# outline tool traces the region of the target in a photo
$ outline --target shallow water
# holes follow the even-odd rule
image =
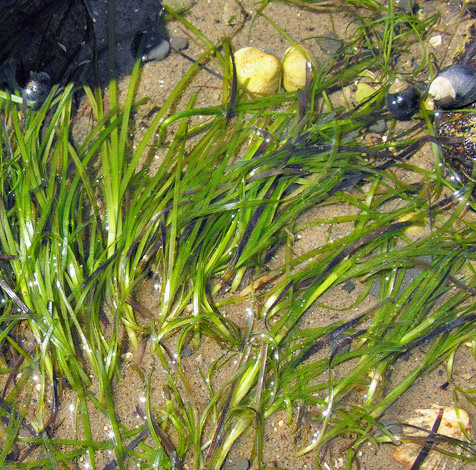
[[[232,36],[233,48],[256,46],[281,57],[290,44],[265,18],[258,16],[254,22],[249,21],[256,9],[255,1],[245,0],[241,4],[251,17],[245,19],[239,6],[230,0],[198,0],[186,15],[187,20],[201,30],[213,44],[225,36]],[[143,408],[147,378],[152,377],[151,401],[157,409],[166,407],[162,386],[167,380],[156,354],[150,354],[150,345],[144,337],[141,351],[132,351],[125,346],[120,380],[115,384],[116,411],[122,423],[130,428],[143,422],[135,407]],[[274,2],[265,9],[266,15],[274,21],[295,41],[303,44],[313,52],[318,62],[327,59],[319,37],[334,36],[348,41],[355,28],[353,21],[356,13],[346,9],[316,12]],[[280,412],[268,418],[263,459],[266,465],[290,470],[316,468],[314,453],[297,458],[294,453],[309,442],[315,430],[305,419],[298,432],[293,432],[286,413]],[[418,408],[428,408],[435,404],[451,406],[453,399],[451,389],[442,388],[446,381],[445,367],[442,365],[416,383],[385,415],[385,420],[406,420]],[[127,89],[128,77],[134,61],[130,51],[130,32],[151,20],[157,13],[156,1],[138,0],[131,8],[130,1],[116,1],[116,34],[129,36],[117,44],[118,63],[117,72],[122,81],[119,86],[122,93]],[[144,65],[137,95],[151,98],[146,108],[150,113],[159,108],[191,64],[180,55],[172,53],[165,60]],[[319,327],[340,320],[345,321],[370,307],[375,300],[371,296],[359,306],[359,311],[342,311],[354,303],[363,289],[363,285],[354,285],[352,290],[337,287],[323,297],[320,306],[313,307],[303,320],[303,328]],[[428,1],[422,4],[424,15],[440,10],[444,19],[427,40],[441,35],[441,45],[428,47],[442,65],[449,61],[456,42],[454,31],[464,29],[454,2]],[[207,406],[207,391],[198,370],[206,369],[225,352],[212,340],[204,338],[198,351],[183,359],[183,365],[200,408]],[[293,246],[293,255],[298,256],[312,248],[350,233],[351,225],[343,223],[332,228],[330,233],[327,227],[310,227],[302,231]],[[203,70],[195,79],[192,87],[177,106],[181,106],[195,90],[200,89],[196,107],[221,104],[221,80]],[[377,447],[368,445],[360,452],[358,458],[361,469],[403,468],[391,460],[390,455],[394,449],[390,444]],[[322,453],[322,468],[340,469],[345,467],[345,451],[352,443],[356,436],[338,439]],[[57,437],[74,437],[76,424],[73,420],[75,398],[72,393],[64,392],[58,422],[64,422],[57,432]],[[456,355],[458,380],[462,386],[470,386],[476,371],[475,363],[468,349],[461,348]],[[95,20],[99,46],[104,43],[106,35],[107,0],[90,0],[90,7]],[[147,280],[136,294],[137,301],[153,312],[158,312],[157,287],[154,280]],[[350,214],[356,209],[349,206],[330,206],[307,212],[298,223],[302,224],[344,213]],[[111,431],[110,423],[92,406],[90,410],[94,436],[98,440],[109,439]],[[222,312],[242,329],[246,328],[249,303],[245,301],[238,305],[223,307]],[[421,357],[419,350],[396,366],[387,385],[397,384]],[[432,167],[431,149],[427,145],[411,159],[411,163],[427,169]],[[232,448],[231,457],[251,456],[253,441],[244,437]],[[410,70],[418,63],[419,45],[401,56],[401,64]],[[217,388],[236,371],[236,363],[229,361],[217,373]],[[136,118],[137,139],[146,131],[150,116],[146,112]],[[182,36],[186,34],[176,21],[168,25],[169,35]],[[104,468],[111,459],[112,452],[98,455],[97,468]],[[190,57],[198,57],[202,51],[192,40],[186,52]],[[281,263],[285,254],[283,249],[269,262],[269,269]],[[410,183],[417,175],[399,170],[398,176]],[[103,72],[107,70],[105,53],[101,59]],[[167,344],[173,354],[175,346],[173,337]],[[87,469],[87,459],[79,462],[79,468]],[[81,121],[79,116],[76,133],[81,136]],[[465,409],[474,414],[475,408],[465,403]],[[155,166],[161,161],[162,156],[158,150]],[[461,464],[448,464],[448,468],[460,468]],[[345,374],[347,369],[342,367],[336,373]],[[243,23],[241,30],[237,32],[241,19]],[[265,328],[259,322],[255,328]],[[147,324],[148,319],[137,318]],[[336,103],[343,98],[335,96]],[[326,348],[321,354],[330,354]],[[473,463],[467,469],[476,468]],[[308,410],[311,417],[314,410]]]
[[[353,13],[344,9],[337,11],[310,12],[298,7],[275,3],[266,8],[265,13],[294,40],[311,50],[318,62],[326,59],[319,36],[332,36],[348,40],[354,31]],[[295,452],[309,442],[313,432],[312,425],[304,422],[299,432],[292,432],[286,413],[280,412],[268,419],[264,451],[264,463],[284,469],[315,468],[315,456],[312,452],[300,458],[295,458]],[[416,408],[428,408],[435,404],[452,405],[451,391],[441,388],[447,380],[443,365],[415,383],[414,387],[385,414],[385,419],[399,421],[409,418]],[[227,24],[232,17],[241,18],[240,9],[232,2],[224,0],[200,1],[187,13],[187,19],[205,33],[212,42],[217,43],[222,37],[234,34],[237,26]],[[158,108],[189,65],[182,57],[172,53],[165,61],[145,64],[139,91],[140,95],[148,96]],[[429,15],[438,9],[444,18],[436,30],[428,35],[429,49],[442,64],[449,61],[458,40],[452,33],[464,29],[459,17],[456,2],[423,2],[423,14]],[[233,48],[255,46],[282,57],[290,43],[265,19],[258,16],[253,23],[246,21],[241,31],[232,38]],[[223,353],[213,341],[205,340],[199,351],[183,362],[191,384],[198,396],[206,396],[202,381],[197,372],[198,365],[204,370]],[[339,224],[330,235],[326,229],[311,228],[300,233],[300,239],[295,241],[293,249],[296,256],[333,238],[338,238],[348,233],[351,225]],[[389,459],[394,447],[388,444],[377,447],[365,446],[358,456],[361,469],[373,469],[404,468]],[[124,410],[123,420],[130,414],[130,396],[140,397],[143,389],[136,373],[126,366],[123,371],[124,379],[117,387],[118,406]],[[197,105],[220,104],[222,82],[209,74],[203,72],[196,81],[196,87],[202,88]],[[322,468],[343,469],[345,462],[345,449],[353,442],[353,436],[336,440],[323,454]],[[322,303],[337,309],[342,309],[352,304],[357,298],[363,286],[357,286],[352,292],[346,292],[340,287],[333,290],[322,299]],[[303,319],[303,327],[323,326],[338,319],[347,320],[353,312],[329,314],[327,309],[316,307]],[[474,375],[476,370],[469,351],[461,350],[457,354],[459,379],[463,382]],[[420,359],[417,351],[405,361],[400,361],[388,383],[391,389]],[[351,208],[332,207],[311,211],[302,218],[301,223],[336,215],[336,211],[350,213]],[[241,327],[245,327],[247,302],[242,305],[226,308],[224,313]],[[402,69],[409,71],[418,63],[421,48],[415,44],[415,48],[402,55],[400,62]],[[158,309],[153,286],[145,285],[137,298],[151,310]],[[244,437],[232,448],[231,457],[250,456],[253,443]],[[412,163],[427,169],[431,167],[431,149],[424,148],[412,159]],[[218,375],[224,381],[234,371],[235,365],[229,362]],[[186,53],[192,57],[200,56],[200,48],[192,42]],[[156,401],[160,403],[160,386],[163,376],[156,371]],[[253,1],[243,1],[243,7],[251,16],[256,8]],[[155,359],[149,358],[140,364],[146,374]],[[182,35],[183,31],[172,23],[169,29],[171,35]],[[126,57],[120,68],[125,75],[132,59]],[[270,267],[283,261],[284,249],[270,263]],[[359,306],[359,312],[370,306],[370,300]],[[416,176],[402,173],[401,178],[411,180]],[[127,49],[127,45],[120,45],[120,50]],[[470,464],[466,468],[476,468]]]

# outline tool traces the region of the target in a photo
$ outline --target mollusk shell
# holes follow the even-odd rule
[[[456,106],[469,108],[472,112],[441,111],[436,114],[435,125],[435,134],[440,143],[446,164],[451,168],[463,185],[470,180],[474,181],[473,169],[476,164],[476,98],[473,98],[471,103],[459,104]],[[455,65],[448,67],[440,72],[439,76],[450,71],[465,70],[470,79],[465,81],[465,86],[475,87],[476,57],[475,53],[476,39],[476,26],[473,21],[467,31],[467,35],[464,41],[456,51],[454,58]],[[445,109],[445,105],[439,102],[440,108]],[[476,197],[476,190],[472,193]],[[458,74],[461,78],[464,74]]]
[[[42,104],[48,95],[50,91],[51,87],[51,78],[49,74],[45,72],[30,72],[30,81],[26,85],[23,91],[24,96],[29,104]]]
[[[420,96],[417,90],[413,86],[409,86],[393,93],[388,93],[385,98],[387,108],[394,118],[398,120],[409,120],[419,108],[419,104]]]
[[[415,410],[414,415],[406,421],[405,432],[409,442],[402,442],[391,456],[392,459],[400,464],[405,465],[407,469],[418,468],[415,464],[422,450],[422,446],[416,439],[426,439],[429,433],[432,429],[441,412],[441,420],[437,431],[439,436],[446,436],[449,440],[442,440],[437,444],[443,451],[430,450],[424,461],[418,467],[421,470],[432,470],[449,468],[449,463],[448,458],[443,452],[446,450],[456,452],[457,448],[454,444],[455,440],[467,442],[468,436],[472,436],[472,424],[469,414],[461,408],[441,407],[435,405],[432,409],[419,409]],[[414,437],[416,442],[412,442],[412,437]]]
[[[430,85],[428,93],[431,95],[441,108],[446,109],[459,108],[470,104],[476,101],[476,70],[467,65],[461,64],[455,64],[444,69],[440,72]]]
[[[283,73],[283,85],[286,91],[295,91],[304,87],[306,82],[306,77],[307,64],[308,60],[312,63],[314,60],[310,52],[305,48],[301,46],[299,48],[292,46],[286,50],[282,61]]]
[[[278,58],[259,49],[252,47],[245,47],[235,52],[234,56],[235,60],[237,76],[238,82],[245,87],[251,93],[258,96],[265,96],[270,95],[276,92],[278,88],[281,71],[281,64]]]

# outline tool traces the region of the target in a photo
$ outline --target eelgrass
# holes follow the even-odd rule
[[[286,409],[290,422],[309,439],[297,454],[315,450],[318,466],[321,451],[335,436],[352,434],[358,437],[348,453],[349,468],[361,444],[374,438],[382,415],[414,382],[453,354],[462,343],[473,340],[475,276],[473,264],[474,224],[467,215],[472,187],[444,199],[442,172],[425,171],[406,162],[419,145],[429,141],[418,125],[406,132],[393,134],[391,142],[370,146],[359,139],[377,117],[390,78],[392,55],[423,35],[433,18],[423,22],[381,7],[378,2],[344,2],[348,8],[365,7],[373,16],[360,21],[353,39],[341,53],[318,68],[305,94],[286,93],[252,100],[234,83],[228,41],[215,46],[182,18],[181,22],[208,48],[171,93],[134,150],[130,143],[131,119],[137,106],[135,91],[140,75],[140,63],[135,64],[124,104],[118,103],[115,80],[108,85],[110,110],[105,109],[102,91],[85,89],[95,124],[80,145],[71,141],[72,86],[53,91],[40,109],[30,111],[22,128],[17,100],[2,96],[0,244],[3,257],[0,284],[5,294],[1,315],[2,373],[10,380],[0,403],[2,451],[1,468],[60,468],[62,463],[86,456],[91,467],[96,469],[96,451],[113,451],[114,457],[106,468],[125,468],[128,460],[147,468],[178,468],[188,458],[193,468],[219,468],[238,436],[255,430],[255,458],[262,469],[267,417]],[[135,349],[140,335],[151,335],[151,351],[167,373],[163,404],[151,402],[148,380],[143,426],[129,430],[121,422],[115,408],[114,382],[119,379],[122,329]],[[221,106],[197,108],[194,93],[180,112],[169,113],[191,83],[202,62],[212,57],[224,73],[224,101]],[[223,356],[201,373],[210,401],[203,410],[198,404],[180,357],[186,344],[198,350],[205,334],[224,347]],[[348,282],[365,284],[358,298],[339,310],[352,312],[377,292],[371,308],[305,329],[300,322],[318,306],[326,309],[327,296]],[[354,111],[332,107],[328,94],[369,70],[381,73],[381,89]],[[56,394],[66,380],[77,397],[80,439],[64,440],[46,400]],[[334,228],[342,223],[351,224],[346,234],[293,258],[291,240],[313,224]],[[158,308],[148,326],[138,322],[133,311],[135,291],[148,273],[159,279]],[[222,304],[240,302],[247,291],[255,307],[247,329],[243,332],[221,313]],[[424,357],[390,392],[385,387],[387,378],[402,356],[410,354],[419,347]],[[90,419],[91,406],[108,418],[114,439],[97,439]],[[302,225],[299,218],[309,210],[333,205],[346,212]],[[144,165],[149,147],[166,144],[167,150],[158,171],[151,175]],[[268,273],[263,269],[271,255],[285,246],[285,261]],[[217,370],[234,359],[238,365],[227,381],[216,381]],[[419,183],[407,184],[396,176],[401,169],[419,174]],[[474,401],[473,390],[455,387],[455,393]],[[44,452],[34,462],[22,459],[38,447]],[[163,343],[176,338],[176,359]],[[335,2],[290,2],[317,8]],[[415,227],[431,227],[416,238],[408,231]],[[474,452],[466,446],[464,460],[475,461]],[[358,46],[363,51],[356,61],[348,53]],[[166,132],[174,122],[177,126],[171,141]],[[33,413],[28,411],[34,393],[38,401]],[[23,428],[30,429],[31,437],[19,436]],[[272,278],[267,291],[258,288]],[[267,2],[261,2],[259,13],[264,14]],[[418,71],[427,66],[425,53]],[[7,351],[15,351],[15,361],[8,358]],[[197,125],[194,116],[207,117]]]

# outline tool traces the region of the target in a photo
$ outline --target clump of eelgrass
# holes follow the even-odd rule
[[[4,372],[22,377],[1,399],[2,416],[8,416],[1,462],[12,461],[16,442],[43,446],[48,457],[34,464],[49,469],[86,453],[94,469],[96,450],[115,450],[115,461],[109,465],[124,468],[127,455],[145,466],[180,467],[184,458],[191,454],[194,468],[219,468],[235,440],[257,422],[255,456],[262,467],[265,420],[277,410],[286,410],[298,429],[303,426],[304,410],[317,409],[311,420],[315,436],[300,452],[321,449],[337,435],[353,433],[359,437],[349,454],[349,466],[359,446],[370,438],[381,414],[414,383],[415,378],[431,369],[470,337],[475,314],[468,301],[473,293],[474,278],[471,261],[474,232],[471,222],[463,221],[469,190],[458,199],[434,203],[441,188],[440,175],[408,165],[405,160],[422,141],[395,134],[392,142],[371,147],[360,142],[386,87],[355,112],[332,107],[325,90],[345,85],[369,67],[389,76],[392,54],[415,36],[419,39],[427,24],[410,17],[412,27],[395,36],[395,25],[405,21],[375,2],[348,2],[375,12],[371,22],[362,21],[349,48],[320,68],[297,105],[295,93],[251,100],[236,89],[229,63],[229,46],[223,52],[211,45],[200,60],[213,53],[225,70],[226,100],[222,106],[198,109],[193,96],[182,112],[166,117],[169,108],[188,85],[200,63],[191,67],[151,123],[150,128],[134,152],[127,143],[140,65],[135,64],[124,106],[117,102],[115,80],[109,85],[110,111],[105,113],[101,92],[85,89],[96,124],[80,146],[70,142],[71,85],[54,99],[55,89],[40,110],[29,114],[23,130],[13,100],[3,99],[1,215],[0,240],[4,257],[1,286],[8,297],[1,315],[2,340],[20,353],[16,361],[4,360]],[[153,334],[153,347],[168,375],[163,407],[147,402],[143,414],[146,425],[128,431],[117,418],[111,384],[118,377],[120,325],[124,325],[134,346],[137,333]],[[330,226],[348,221],[353,225],[347,235],[294,258],[290,256],[269,275],[279,280],[264,293],[253,289],[253,270],[262,266],[277,246],[290,245],[291,235],[299,233],[298,217],[309,209],[332,204],[356,209],[351,213],[315,222]],[[226,345],[229,351],[207,371],[204,382],[211,398],[205,410],[197,405],[184,368],[169,355],[161,340],[176,332],[178,355],[186,342],[198,347],[203,333]],[[300,320],[330,291],[346,282],[366,280],[367,286],[351,308],[361,305],[378,277],[379,297],[373,307],[347,321],[328,322],[325,326],[302,329]],[[241,332],[223,316],[212,295],[227,286],[234,291],[251,278],[251,291],[261,310],[254,322],[264,319],[269,330]],[[55,420],[45,405],[47,395],[56,394],[55,376],[66,378],[78,397],[84,439],[67,441],[54,438]],[[161,280],[159,309],[148,328],[137,324],[132,309],[135,288],[150,269]],[[174,120],[180,125],[160,168],[153,176],[137,168],[157,130],[161,137]],[[425,345],[425,358],[390,392],[385,391],[385,378],[399,357]],[[96,406],[110,421],[115,441],[94,440],[87,406]],[[212,384],[220,365],[237,355],[237,370],[217,391]],[[395,166],[421,173],[421,183],[407,185],[392,173]],[[27,414],[33,374],[39,377],[39,401],[34,414]],[[430,225],[431,231],[412,242],[405,230],[418,225]],[[31,439],[18,437],[26,418],[33,430]],[[357,45],[365,50],[358,60],[349,59],[349,51]],[[408,271],[416,266],[421,272],[407,285],[404,281]],[[189,119],[196,115],[209,116],[205,124],[194,125]],[[21,344],[21,328],[27,328],[30,343]],[[328,111],[317,115],[316,103],[326,102]],[[60,456],[56,446],[71,446],[72,450]],[[91,390],[91,372],[98,387],[97,396]],[[427,187],[436,180],[438,184],[429,197]],[[352,370],[340,374],[345,364],[352,364]],[[457,277],[463,269],[467,274],[462,282]],[[148,433],[153,443],[141,442]]]

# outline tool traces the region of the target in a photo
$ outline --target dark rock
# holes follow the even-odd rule
[[[83,0],[3,0],[2,5],[2,13],[0,17],[0,63],[14,58],[16,65],[16,79],[20,86],[25,86],[30,77],[30,72],[47,72],[51,77],[53,83],[65,83],[74,73],[74,63],[84,44],[92,41],[94,36],[92,22],[85,4]]]

